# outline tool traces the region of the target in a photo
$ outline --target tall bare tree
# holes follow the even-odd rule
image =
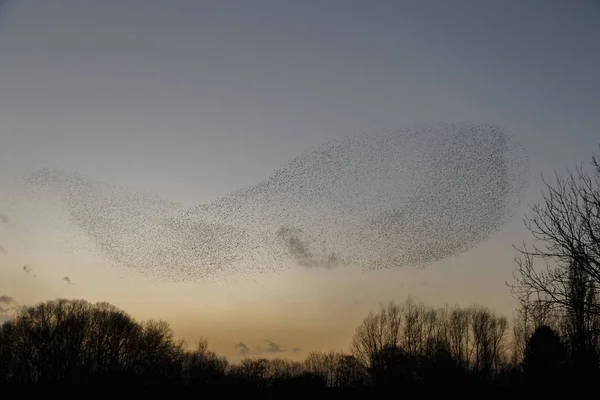
[[[549,318],[561,318],[560,332],[569,338],[572,361],[580,366],[584,364],[593,365],[597,361],[600,327],[600,303],[599,299],[600,279],[600,159],[598,155],[593,155],[590,169],[579,166],[565,178],[556,175],[555,184],[550,184],[544,180],[543,200],[531,208],[531,214],[525,218],[525,225],[537,242],[533,246],[521,245],[520,256],[516,259],[517,267],[514,274],[515,282],[511,287],[513,294],[529,312]],[[543,262],[543,268],[538,268],[535,261]],[[538,321],[538,326],[544,323]]]
[[[542,202],[531,207],[531,214],[525,218],[525,225],[539,243],[530,247],[524,244],[519,250],[521,255],[517,260],[517,268],[514,275],[516,283],[512,285],[513,292],[518,298],[527,300],[533,297],[551,307],[572,307],[573,297],[572,289],[573,278],[583,279],[590,288],[597,289],[600,284],[600,156],[593,155],[591,165],[591,173],[582,166],[578,166],[574,172],[569,172],[566,179],[556,175],[556,183],[550,184],[545,180]],[[600,314],[600,306],[596,301],[583,300],[590,313]],[[539,269],[535,266],[535,259],[545,261],[545,268]]]
[[[402,309],[396,304],[392,302],[385,306],[382,305],[378,313],[371,312],[357,329],[352,342],[352,350],[354,355],[367,366],[374,368],[383,368],[382,361],[380,356],[387,348],[395,348],[400,344],[402,319]]]

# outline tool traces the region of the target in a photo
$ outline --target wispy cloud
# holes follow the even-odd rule
[[[245,343],[241,342],[235,345],[236,348],[239,349],[240,353],[243,355],[247,355],[250,351],[250,349]]]
[[[283,350],[282,350],[280,346],[276,343],[272,341],[268,340],[266,340],[268,346],[265,350],[264,348],[264,352],[271,353],[277,353],[285,351]]]
[[[287,350],[281,348],[279,344],[270,340],[266,339],[267,346],[263,348],[259,346],[252,348],[243,342],[240,342],[234,345],[239,351],[240,355],[245,356],[253,356],[257,355],[268,354],[283,353],[287,351]],[[294,348],[290,351],[297,352],[301,350],[298,348]]]

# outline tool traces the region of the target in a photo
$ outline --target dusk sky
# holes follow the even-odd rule
[[[530,237],[522,224],[526,203],[496,236],[466,252],[423,269],[403,269],[361,273],[340,269],[308,269],[298,266],[282,273],[261,275],[250,281],[218,284],[214,282],[160,283],[121,273],[119,268],[89,249],[65,245],[65,238],[78,235],[44,199],[23,200],[17,183],[20,175],[37,168],[56,167],[148,192],[189,207],[218,198],[234,190],[259,183],[291,158],[328,140],[425,123],[462,121],[495,124],[513,133],[530,154],[531,174],[526,204],[540,201],[541,176],[589,162],[600,140],[600,3],[594,0],[478,1],[238,0],[12,0],[0,8],[0,216],[0,271],[0,295],[12,296],[20,305],[61,297],[111,302],[139,319],[156,318],[170,322],[178,335],[192,343],[200,335],[207,337],[212,347],[234,360],[240,355],[235,343],[267,349],[271,340],[285,350],[278,354],[297,358],[312,350],[347,350],[356,325],[381,301],[403,300],[410,294],[432,305],[482,303],[510,317],[515,304],[505,283],[511,280],[516,245]]]

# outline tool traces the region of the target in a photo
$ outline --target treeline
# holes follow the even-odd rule
[[[325,386],[325,381],[315,374],[311,374],[302,363],[285,360],[245,359],[236,365],[229,364],[227,359],[208,349],[207,340],[200,340],[194,350],[189,350],[184,341],[177,341],[169,324],[163,321],[137,322],[123,311],[107,303],[91,304],[83,300],[71,300],[59,299],[24,308],[11,320],[4,323],[0,328],[0,384],[23,386],[41,385],[82,384],[104,386],[108,385],[134,388],[169,385],[190,386],[213,384],[230,384],[260,387],[290,383]]]
[[[482,306],[432,308],[410,298],[402,304],[390,303],[369,314],[357,329],[349,352],[312,352],[303,361],[249,357],[234,365],[209,349],[206,340],[200,340],[193,350],[188,349],[185,342],[176,340],[172,328],[164,321],[138,322],[121,310],[107,303],[91,304],[82,300],[55,300],[22,309],[14,318],[0,326],[0,385],[8,386],[84,385],[101,388],[112,387],[136,389],[175,387],[192,389],[201,386],[232,386],[251,389],[322,388],[384,389],[410,391],[472,387],[479,388],[513,389],[527,387],[562,389],[572,388],[575,383],[581,388],[582,382],[569,375],[572,365],[572,348],[563,334],[545,325],[537,326],[524,344],[519,341],[525,329],[533,329],[532,321],[518,320],[511,333],[507,319]],[[590,365],[588,371],[598,378],[597,369]],[[600,344],[597,339],[593,348],[598,349]]]

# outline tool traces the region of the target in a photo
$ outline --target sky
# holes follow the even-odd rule
[[[191,342],[204,335],[215,349],[233,359],[240,356],[240,342],[257,354],[303,357],[309,350],[347,350],[353,333],[363,317],[381,301],[403,300],[410,294],[432,305],[483,303],[510,317],[515,306],[505,282],[510,281],[516,253],[512,246],[530,238],[521,221],[528,206],[540,200],[541,177],[589,161],[600,140],[600,23],[600,3],[592,0],[468,1],[302,0],[203,0],[11,0],[0,9],[0,205],[6,205],[0,229],[0,295],[12,296],[18,304],[30,304],[58,297],[109,301],[139,319],[160,318],[169,321],[179,336]],[[227,284],[211,282],[159,283],[124,274],[92,250],[64,248],[64,235],[78,235],[48,198],[14,203],[17,177],[34,168],[57,167],[156,194],[188,207],[214,200],[234,190],[260,183],[275,169],[307,149],[332,139],[438,121],[462,121],[495,124],[513,133],[529,152],[532,178],[525,203],[496,236],[469,251],[423,269],[405,269],[360,273],[337,269],[319,270],[297,267],[281,273],[261,275],[254,280]]]

